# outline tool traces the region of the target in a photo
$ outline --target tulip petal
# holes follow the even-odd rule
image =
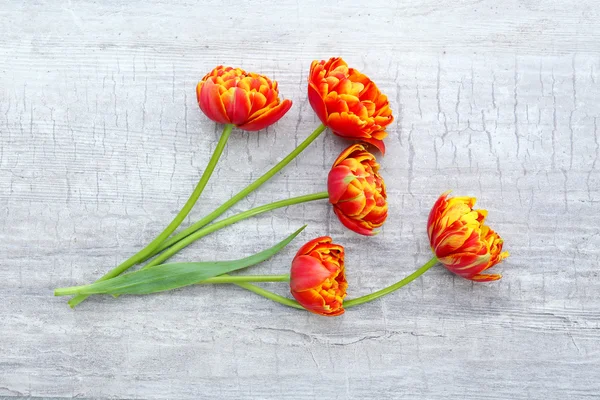
[[[220,96],[219,86],[214,84],[212,80],[208,78],[208,80],[201,82],[197,85],[197,95],[200,108],[208,118],[216,122],[226,124],[231,123],[228,116],[225,108]]]
[[[301,247],[298,251],[295,257],[302,255],[308,255],[316,248],[325,246],[329,247],[336,246],[332,244],[332,238],[328,236],[323,236],[314,239],[308,242]]]
[[[311,106],[317,115],[319,119],[323,124],[327,125],[327,120],[328,116],[326,107],[324,101],[316,87],[311,83],[309,83],[308,88],[308,96]]]
[[[372,236],[378,233],[370,229],[366,228],[362,226],[354,220],[344,215],[341,211],[334,207],[334,211],[338,218],[341,223],[347,228],[359,234],[367,236]]]
[[[306,255],[302,255],[294,258],[290,273],[290,288],[294,291],[303,291],[318,288],[327,279],[332,276],[332,272],[327,268],[316,258]]]
[[[336,69],[340,67],[347,67],[347,63],[340,57],[333,57],[335,58],[331,58],[325,65],[325,68],[329,71],[335,70]]]
[[[292,106],[292,101],[287,99],[282,101],[279,105],[270,109],[256,118],[242,125],[238,126],[238,128],[248,131],[257,131],[263,129],[269,125],[273,124],[283,117]]]
[[[379,90],[375,84],[371,81],[369,81],[364,87],[360,94],[360,99],[364,101],[368,100],[373,102],[378,98],[380,93]]]
[[[329,195],[329,200],[331,204],[336,204],[342,197],[346,192],[349,183],[347,179],[349,177],[354,177],[353,173],[347,166],[343,165],[339,165],[339,166],[332,168],[328,176],[327,187]]]
[[[485,270],[489,263],[490,259],[490,255],[485,253],[481,254],[459,253],[461,254],[453,254],[443,257],[438,257],[439,261],[450,271],[467,279],[470,279],[474,276]]]
[[[232,124],[237,125],[244,123],[247,119],[249,115],[251,107],[251,103],[246,91],[240,88],[236,87],[230,89],[221,96],[228,116],[229,116]]]
[[[383,154],[381,155],[385,155],[385,143],[381,140],[373,138],[362,138],[359,140],[361,140],[374,146]]]
[[[297,301],[307,310],[318,315],[329,316],[339,316],[345,312],[341,304],[336,304],[328,305],[320,294],[315,290],[312,290],[304,292],[292,292],[292,294]]]
[[[336,135],[347,138],[364,140],[367,136],[363,129],[367,124],[367,121],[362,121],[357,115],[347,112],[335,113],[328,115],[327,124]]]
[[[339,202],[335,204],[335,208],[350,218],[362,219],[372,205],[372,201],[366,197],[364,192],[361,191],[358,196],[354,198]]]
[[[443,211],[447,202],[446,199],[450,192],[450,190],[445,192],[437,199],[432,208],[429,215],[427,225],[428,235],[431,242],[434,234],[434,228],[440,218]]]
[[[252,107],[251,109],[249,118],[253,118],[257,117],[259,112],[262,113],[263,108],[267,103],[267,98],[264,93],[258,92],[251,92],[250,95],[252,99]]]
[[[357,143],[351,145],[341,152],[340,154],[334,162],[333,167],[341,163],[347,159],[353,159],[357,158],[358,154],[363,153],[366,155],[370,155],[361,144]]]
[[[470,278],[471,280],[479,282],[484,282],[495,281],[501,279],[502,275],[498,274],[478,274]]]
[[[291,292],[294,298],[304,307],[308,310],[313,312],[320,311],[322,312],[327,311],[327,307],[325,301],[318,291],[313,289],[299,292],[292,289]]]

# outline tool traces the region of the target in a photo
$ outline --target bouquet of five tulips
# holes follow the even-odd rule
[[[92,284],[56,289],[55,295],[76,295],[68,302],[73,308],[92,294],[148,294],[195,284],[232,283],[282,304],[328,316],[342,315],[345,308],[368,302],[395,291],[418,277],[438,262],[457,275],[480,282],[500,279],[500,275],[481,273],[509,256],[502,249],[502,239],[484,223],[486,211],[473,209],[475,199],[468,197],[449,198],[445,192],[433,206],[426,226],[434,257],[411,275],[392,285],[369,295],[345,301],[348,284],[345,273],[344,248],[329,237],[319,237],[308,242],[300,248],[292,261],[290,274],[266,276],[227,274],[263,261],[284,248],[302,231],[303,227],[269,249],[240,260],[209,262],[165,263],[173,255],[195,241],[217,230],[244,219],[278,208],[321,199],[328,199],[341,224],[359,234],[372,237],[385,222],[388,211],[386,188],[376,157],[364,145],[372,145],[383,154],[385,150],[384,140],[393,117],[387,98],[367,76],[348,66],[340,57],[326,61],[315,61],[311,64],[308,81],[308,100],[322,123],[301,143],[271,169],[212,212],[176,235],[171,235],[183,221],[199,198],[215,167],[234,127],[248,131],[260,130],[278,121],[292,106],[291,100],[280,100],[277,83],[265,76],[237,68],[217,66],[198,83],[196,90],[199,107],[208,118],[224,125],[223,133],[194,191],[182,209],[168,226],[148,245]],[[333,164],[326,183],[327,191],[278,201],[242,212],[217,222],[211,223],[240,200],[258,188],[293,160],[328,127],[338,136],[358,141],[342,151]],[[268,291],[251,282],[288,281],[293,300]],[[123,274],[127,269],[155,257],[139,270]]]

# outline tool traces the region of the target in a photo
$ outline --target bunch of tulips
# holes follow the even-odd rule
[[[502,250],[503,240],[485,224],[486,211],[474,209],[475,199],[470,197],[448,197],[449,192],[442,194],[432,207],[427,223],[427,230],[433,256],[427,263],[399,282],[369,295],[345,301],[348,284],[345,275],[344,246],[334,243],[330,237],[318,237],[301,246],[291,263],[290,273],[282,275],[228,275],[228,273],[262,262],[285,247],[302,231],[303,227],[272,247],[246,258],[226,261],[165,263],[174,254],[205,235],[244,219],[282,207],[328,198],[339,221],[347,228],[361,235],[372,236],[385,222],[388,210],[386,189],[376,158],[367,147],[372,146],[383,155],[385,151],[384,140],[393,118],[388,99],[367,76],[350,67],[340,57],[325,61],[312,61],[308,78],[308,100],[322,123],[299,146],[263,175],[206,216],[177,234],[173,234],[192,209],[206,185],[234,128],[255,132],[276,123],[292,106],[292,101],[280,99],[277,83],[265,76],[236,68],[217,66],[197,84],[197,97],[200,109],[209,118],[225,127],[205,170],[191,196],[173,220],[152,242],[92,284],[55,289],[56,296],[75,295],[68,302],[72,308],[93,294],[148,294],[195,284],[231,283],[285,305],[327,316],[341,316],[346,308],[369,302],[392,292],[412,281],[438,263],[461,277],[480,282],[499,280],[501,275],[483,273],[509,255]],[[328,128],[336,135],[354,141],[334,162],[328,176],[327,191],[283,200],[257,207],[215,222],[218,217],[281,170]],[[252,283],[269,281],[289,282],[291,294],[295,300],[273,293]],[[124,273],[127,269],[146,262],[138,271]]]

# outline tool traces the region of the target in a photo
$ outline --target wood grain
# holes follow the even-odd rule
[[[415,2],[317,2],[143,1],[5,2],[0,11],[0,344],[0,396],[56,398],[375,399],[600,399],[600,67],[600,5],[595,1],[423,0]],[[424,221],[435,198],[445,190],[478,197],[480,207],[488,209],[490,223],[503,237],[512,256],[498,268],[504,279],[493,284],[472,284],[437,268],[399,292],[330,320],[291,310],[228,286],[188,288],[155,296],[90,299],[73,312],[51,289],[93,280],[151,240],[185,202],[215,146],[220,130],[198,111],[194,89],[198,80],[216,64],[231,64],[273,76],[295,107],[276,125],[258,133],[235,132],[208,187],[186,224],[205,215],[278,161],[319,124],[306,99],[306,76],[311,60],[339,55],[370,76],[389,97],[396,117],[381,164],[389,191],[390,215],[381,235],[367,240],[345,231],[324,201],[277,211],[217,232],[179,254],[178,260],[208,260],[245,256],[276,242],[306,222],[310,225],[300,239],[270,261],[254,268],[255,273],[283,273],[300,242],[325,233],[346,246],[350,297],[368,293],[405,276],[429,257]],[[270,182],[233,208],[232,213],[279,199],[323,190],[330,164],[347,143],[328,133]],[[273,284],[272,289],[285,294],[285,286]]]

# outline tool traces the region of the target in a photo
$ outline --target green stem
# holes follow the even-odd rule
[[[420,268],[410,275],[398,282],[388,287],[368,295],[349,300],[344,302],[344,308],[348,308],[371,301],[391,293],[395,291],[418,278],[438,262],[438,258],[434,257]],[[284,305],[302,310],[303,308],[297,301],[283,297],[260,287],[249,283],[234,283],[238,286]]]
[[[281,161],[254,182],[249,185],[211,213],[192,225],[171,238],[163,241],[142,257],[138,256],[141,252],[131,257],[102,277],[100,280],[110,279],[118,275],[134,265],[144,261],[150,258],[185,238],[196,232],[217,218],[239,201],[250,193],[255,190],[286,166],[317,138],[327,127],[321,124],[297,147]],[[83,295],[77,295],[69,301],[69,305],[73,308],[86,299],[89,296]],[[224,134],[228,126],[226,124]],[[151,244],[158,240],[155,239]]]
[[[425,264],[410,275],[396,283],[383,289],[373,293],[350,300],[344,302],[344,307],[348,308],[365,303],[372,301],[395,291],[399,289],[419,277],[437,263],[438,260],[435,256]]]
[[[250,283],[236,283],[236,285],[245,289],[249,291],[253,292],[266,298],[287,306],[299,309],[305,309],[297,301],[284,297],[257,286]]]
[[[289,274],[283,275],[240,275],[232,276],[224,274],[219,276],[208,278],[196,283],[199,284],[238,284],[248,282],[289,282]],[[76,294],[82,290],[87,289],[90,285],[83,285],[81,286],[75,286],[55,289],[54,296],[64,296]]]
[[[289,274],[283,275],[242,275],[230,276],[225,274],[218,276],[209,278],[197,283],[200,284],[220,284],[233,283],[258,282],[289,282]]]
[[[279,208],[310,201],[328,198],[328,192],[320,192],[314,194],[296,197],[275,202],[248,210],[237,214],[200,229],[176,243],[160,254],[143,268],[149,268],[161,264],[180,250],[186,247],[195,241],[215,231],[240,221],[251,217],[260,214]]]
[[[150,257],[155,251],[171,234],[183,221],[189,213],[199,198],[209,180],[220,157],[230,136],[234,125],[227,123],[224,127],[223,132],[206,168],[194,190],[183,207],[167,227],[151,242],[148,245],[138,252],[100,278],[99,281],[106,280],[117,276],[134,265]],[[85,295],[78,295],[69,301],[69,306],[74,307],[89,297]]]
[[[241,213],[237,214],[198,230],[197,231],[181,240],[166,250],[144,267],[145,268],[151,267],[159,264],[168,259],[180,250],[186,247],[195,241],[215,231],[237,222],[268,211],[296,204],[328,198],[328,192],[320,192],[314,194],[290,198],[254,208]],[[68,301],[72,308],[79,303],[78,299],[82,298],[84,299],[88,297],[87,295],[79,295]]]
[[[63,288],[59,288],[54,290],[54,296],[60,296],[75,295],[81,290],[87,287],[89,285],[82,285],[80,286],[75,286]]]
[[[155,255],[186,237],[197,231],[217,218],[242,199],[262,185],[282,169],[286,166],[314,141],[326,128],[322,123],[297,147],[283,159],[262,176],[235,195],[219,207],[209,214],[189,227],[162,243],[156,249],[148,258]]]

